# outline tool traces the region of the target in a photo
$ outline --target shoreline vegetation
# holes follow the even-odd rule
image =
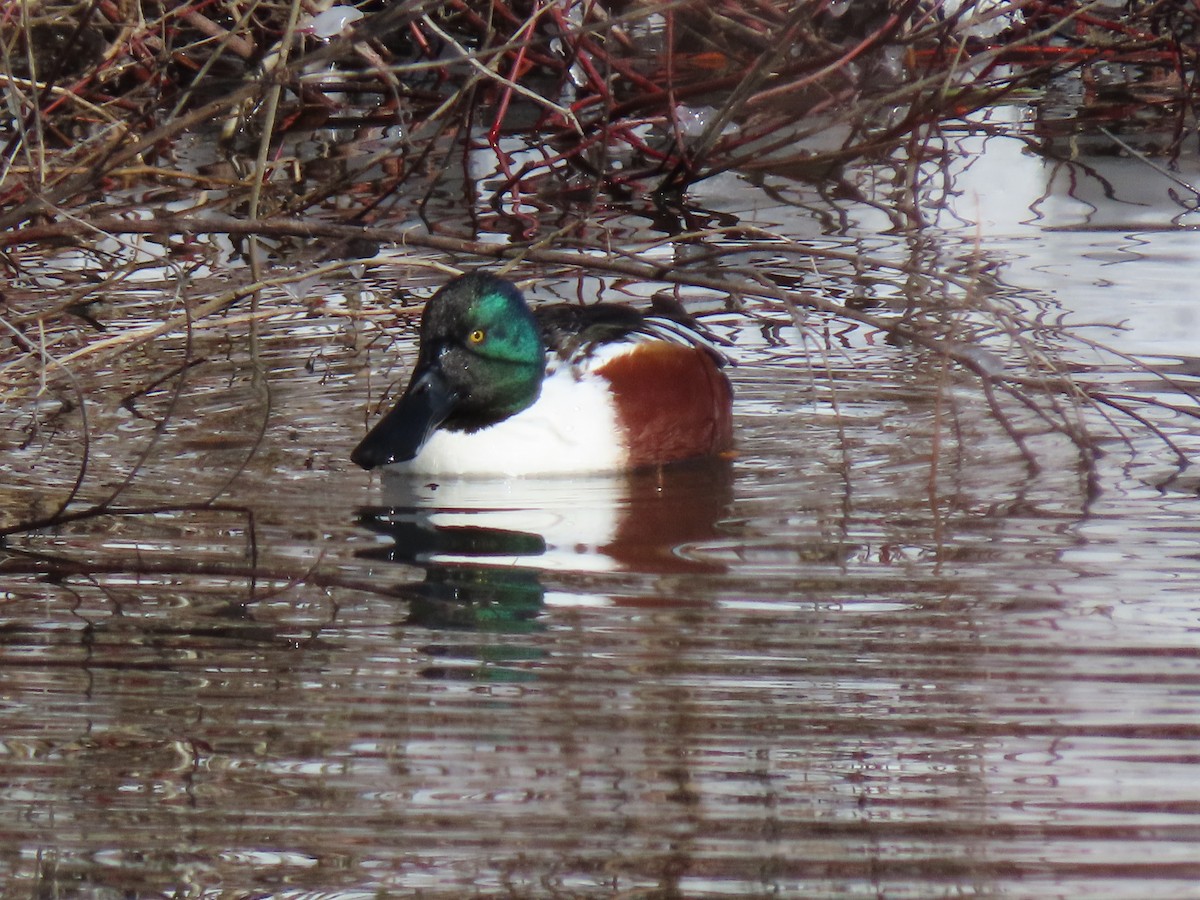
[[[686,197],[700,182],[731,172],[753,181],[777,176],[813,183],[831,200],[850,198],[884,214],[895,233],[918,235],[940,189],[951,137],[1009,133],[1046,158],[1087,170],[1070,149],[1077,139],[1098,140],[1180,184],[1182,210],[1196,205],[1196,191],[1168,171],[1172,159],[1197,136],[1194,116],[1200,13],[1182,4],[1025,3],[808,0],[517,3],[494,0],[371,2],[352,7],[302,2],[86,2],[9,4],[2,13],[0,145],[0,257],[11,291],[0,321],[6,340],[0,367],[6,403],[32,405],[48,382],[65,378],[81,412],[89,399],[70,367],[92,352],[116,352],[244,305],[248,324],[267,314],[263,290],[304,276],[272,271],[270,255],[281,241],[321,247],[316,265],[350,266],[392,243],[420,252],[421,264],[443,269],[486,262],[630,279],[722,298],[727,309],[771,312],[799,324],[811,313],[872,328],[969,376],[1031,470],[1041,465],[1031,439],[1052,432],[1074,444],[1085,482],[1100,451],[1096,423],[1157,435],[1183,470],[1188,456],[1155,422],[1152,408],[1197,418],[1190,388],[1134,360],[1123,361],[1156,376],[1172,399],[1132,398],[1089,381],[1055,359],[1055,342],[1106,349],[989,298],[990,264],[982,250],[951,267],[937,254],[914,249],[912,260],[875,258],[745,226],[690,219]],[[150,265],[186,274],[206,242],[229,240],[243,283],[119,336],[98,331],[78,347],[79,311]],[[793,285],[739,259],[756,250],[858,281],[877,277],[902,284],[909,304],[901,315]],[[659,240],[614,249],[589,226],[605,210],[637,202],[673,223]],[[18,297],[31,259],[68,248],[88,260],[55,292]],[[6,535],[74,517],[87,463],[81,463],[74,488],[48,512],[0,529]],[[1009,102],[1031,105],[1036,122],[1002,131],[981,112]],[[872,169],[876,190],[866,195],[847,173]],[[477,179],[472,154],[487,151],[494,170]],[[457,193],[461,218],[441,212]],[[386,310],[358,310],[364,320],[393,314]]]

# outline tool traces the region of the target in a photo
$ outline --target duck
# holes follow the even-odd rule
[[[438,477],[505,477],[603,474],[639,470],[701,458],[731,455],[733,394],[723,354],[683,316],[646,315],[627,305],[610,303],[529,305],[515,283],[484,270],[458,276],[441,287],[426,304],[420,324],[418,357],[406,391],[351,452],[351,461],[364,469]]]

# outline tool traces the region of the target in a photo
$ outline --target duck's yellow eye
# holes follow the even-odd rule
[[[485,331],[481,329],[474,329],[469,335],[469,341],[473,344],[477,345],[483,342],[485,338]]]

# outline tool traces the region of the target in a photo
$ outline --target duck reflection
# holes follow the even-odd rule
[[[387,542],[360,552],[359,557],[423,568],[425,577],[404,592],[411,605],[406,623],[435,629],[458,629],[515,634],[537,629],[546,600],[545,580],[552,573],[675,575],[717,573],[725,566],[680,552],[687,544],[712,539],[731,499],[731,471],[728,461],[706,461],[645,472],[607,477],[430,482],[389,474],[384,478],[384,506],[361,509],[358,521]],[[603,579],[572,590],[577,602],[623,602],[606,594]]]

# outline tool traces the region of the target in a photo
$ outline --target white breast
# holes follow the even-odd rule
[[[583,374],[566,364],[546,377],[538,400],[527,409],[491,427],[472,433],[437,430],[413,460],[388,466],[388,471],[438,477],[546,476],[614,472],[625,469],[626,449],[622,446],[613,399],[605,381],[592,375]]]

